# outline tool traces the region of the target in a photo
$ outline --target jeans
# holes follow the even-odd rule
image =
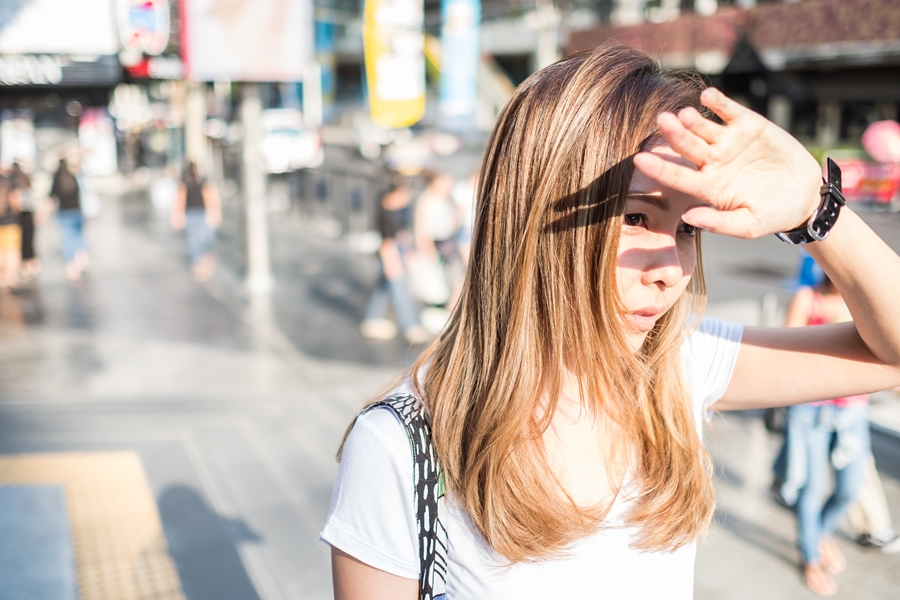
[[[62,232],[62,242],[64,258],[66,262],[71,262],[79,252],[86,249],[83,230],[84,218],[80,209],[66,209],[58,211],[58,219]]]
[[[215,236],[214,230],[210,228],[206,221],[206,211],[202,208],[187,208],[185,213],[186,215],[186,233],[191,265],[196,264],[199,259],[213,251]]]
[[[805,450],[807,473],[805,484],[799,491],[795,508],[799,532],[799,547],[804,564],[814,563],[820,560],[819,543],[822,538],[833,534],[839,518],[856,498],[862,485],[871,449],[867,405],[840,408],[833,405],[800,405],[788,408],[788,426],[791,443]],[[832,466],[834,469],[835,487],[828,499],[824,498]]]
[[[386,277],[382,267],[379,279],[370,297],[364,320],[384,319],[387,313],[388,301],[392,301],[397,319],[402,331],[407,331],[412,327],[418,325],[417,309],[411,296],[405,278],[390,280]]]

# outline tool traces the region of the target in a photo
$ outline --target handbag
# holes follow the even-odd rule
[[[431,430],[424,407],[418,398],[409,394],[397,394],[371,404],[361,411],[357,417],[377,408],[386,408],[394,412],[403,424],[409,439],[414,465],[415,499],[419,557],[419,600],[444,600],[446,594],[448,537],[446,529],[440,519],[440,507],[444,498],[444,478],[438,462],[432,439]]]

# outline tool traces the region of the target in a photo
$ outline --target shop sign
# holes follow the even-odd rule
[[[0,85],[50,85],[62,83],[62,62],[59,57],[44,55],[13,55],[9,56],[0,56]]]
[[[124,47],[129,51],[142,53],[153,56],[161,54],[168,44],[170,27],[170,17],[168,0],[119,0],[118,6],[120,38]]]
[[[184,72],[183,65],[181,60],[178,56],[170,55],[145,57],[135,65],[124,67],[125,72],[133,78],[140,79],[182,79]]]
[[[112,55],[105,55],[83,59],[64,55],[26,55],[0,55],[0,85],[9,86],[28,85],[113,85],[121,80],[121,68],[116,57]]]

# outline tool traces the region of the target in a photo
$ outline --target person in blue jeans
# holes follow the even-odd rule
[[[189,161],[172,207],[171,224],[176,231],[184,229],[186,233],[192,273],[196,281],[205,281],[214,273],[216,266],[214,250],[215,240],[215,231],[222,222],[221,203],[217,187],[206,179],[201,178],[194,163]]]
[[[839,519],[858,495],[863,485],[866,467],[871,451],[868,415],[868,395],[858,395],[809,404],[791,406],[786,409],[787,420],[784,447],[776,463],[776,470],[782,469],[784,480],[777,491],[787,504],[793,504],[797,518],[802,569],[807,586],[815,593],[829,597],[837,592],[837,586],[832,576],[845,570],[846,562],[832,537]],[[798,289],[789,308],[786,323],[789,328],[851,321],[850,312],[831,280],[824,274],[816,287],[803,286]],[[835,483],[832,493],[825,498],[832,469]]]
[[[71,281],[78,281],[90,263],[84,236],[84,216],[82,212],[80,188],[77,179],[70,169],[65,159],[61,158],[49,195],[58,202],[58,219],[62,233],[62,242],[64,258],[66,262],[66,276]]]
[[[378,253],[379,263],[379,278],[372,292],[360,330],[366,338],[384,340],[395,338],[398,326],[386,318],[389,303],[393,304],[394,312],[399,325],[408,342],[415,344],[426,342],[429,336],[419,322],[418,310],[409,290],[406,270],[403,259],[403,253],[411,244],[411,235],[409,231],[411,192],[405,182],[396,175],[389,188],[383,196],[379,206],[378,225],[382,240]]]

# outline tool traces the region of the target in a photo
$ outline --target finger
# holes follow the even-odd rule
[[[679,111],[677,115],[680,122],[690,131],[708,143],[712,144],[716,142],[724,131],[724,127],[704,117],[693,107],[689,107]]]
[[[685,223],[713,233],[748,239],[754,237],[748,225],[751,216],[748,210],[743,208],[734,210],[721,210],[708,206],[701,206],[690,209],[683,214],[682,218]]]
[[[709,108],[727,124],[742,116],[748,112],[747,108],[732,100],[715,88],[710,87],[705,89],[700,95],[701,104]]]
[[[703,176],[697,171],[689,167],[669,161],[656,154],[649,152],[642,152],[635,155],[634,160],[635,167],[649,177],[668,187],[698,198],[702,198],[703,184],[702,186]]]
[[[710,152],[709,144],[686,128],[676,116],[670,113],[661,113],[658,118],[658,124],[661,135],[677,153],[699,166],[705,164]]]

